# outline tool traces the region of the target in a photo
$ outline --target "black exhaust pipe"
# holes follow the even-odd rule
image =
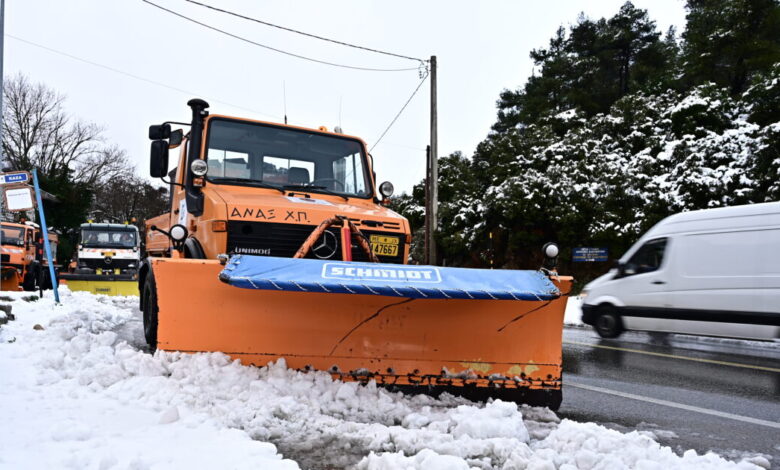
[[[188,151],[185,172],[186,203],[188,212],[194,216],[200,216],[203,212],[203,195],[200,188],[193,185],[193,176],[190,170],[191,165],[194,160],[200,158],[204,119],[209,113],[205,110],[210,106],[207,102],[201,99],[195,98],[188,101],[188,105],[192,110],[192,118]]]

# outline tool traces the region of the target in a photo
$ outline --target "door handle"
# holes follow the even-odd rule
[[[653,281],[652,284],[658,285],[662,285],[665,284],[665,281],[659,280],[655,280],[657,281]]]

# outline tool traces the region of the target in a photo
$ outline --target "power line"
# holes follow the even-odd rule
[[[293,57],[313,62],[331,66],[356,70],[383,72],[396,72],[417,70],[420,68],[404,68],[388,69],[364,67],[354,66],[330,62],[309,57],[293,53],[262,44],[257,42],[204,23],[184,15],[147,0],[141,0],[141,1],[173,15],[193,23],[228,36],[253,45],[269,50]]]
[[[417,58],[357,45],[337,40],[327,38],[313,34],[278,25],[262,20],[246,16],[233,12],[219,8],[193,0],[184,0],[190,3],[216,11],[261,24],[271,27],[313,38],[341,45],[367,51],[390,56],[421,62],[425,62],[424,60]]]
[[[411,95],[390,123],[377,140],[372,146],[369,150],[370,153],[379,143],[403,112],[416,94],[429,75],[426,70],[425,76],[424,75]]]
[[[84,63],[132,78],[141,81],[178,92],[191,96],[205,96],[200,94],[189,91],[146,78],[118,69],[92,61],[64,52],[18,37],[6,33],[5,36],[38,48]],[[265,116],[279,119],[279,116],[273,115],[227,102],[210,98],[211,101]]]

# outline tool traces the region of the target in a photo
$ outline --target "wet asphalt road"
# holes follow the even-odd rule
[[[693,448],[701,454],[711,450],[729,458],[737,459],[747,456],[761,455],[769,459],[774,469],[780,469],[780,343],[765,343],[675,335],[654,335],[638,332],[628,332],[613,340],[602,340],[589,328],[565,328],[563,351],[564,375],[564,400],[559,412],[560,417],[581,421],[591,421],[625,432],[636,429],[654,432],[660,443],[671,446],[677,453]]]

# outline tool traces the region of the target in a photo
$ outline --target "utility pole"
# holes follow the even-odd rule
[[[4,91],[3,70],[4,46],[4,0],[0,0],[0,120],[2,115]],[[5,161],[5,157],[3,153],[2,145],[0,145],[0,171],[4,171]],[[0,125],[0,142],[2,142],[2,125]]]
[[[423,263],[430,264],[430,251],[429,253],[430,243],[429,237],[430,229],[430,214],[431,210],[430,189],[430,171],[431,165],[430,163],[431,149],[429,144],[426,148],[426,169],[424,183],[424,202],[425,206],[424,229],[424,246]]]
[[[2,132],[3,128],[2,123],[4,90],[3,71],[4,47],[4,0],[0,0],[0,172],[5,171],[5,158],[2,146]],[[1,212],[2,214],[2,201],[0,201],[0,220],[2,220]],[[2,231],[0,231],[0,243],[2,243]]]
[[[430,265],[435,265],[437,259],[435,242],[438,223],[438,163],[437,140],[437,63],[436,56],[431,56],[430,61],[431,92],[430,115],[430,143],[428,155],[427,175],[428,179],[426,205],[426,227],[425,242],[427,258],[426,263]]]

